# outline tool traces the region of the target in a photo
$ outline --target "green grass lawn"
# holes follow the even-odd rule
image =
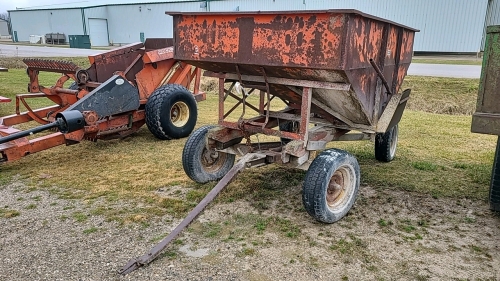
[[[361,166],[362,184],[378,188],[414,191],[439,197],[468,198],[479,200],[487,200],[490,174],[497,137],[470,133],[471,116],[477,93],[478,79],[450,79],[409,76],[404,86],[413,88],[412,100],[401,122],[397,157],[392,163],[379,163],[374,158],[374,144],[368,141],[360,142],[334,142],[329,146],[345,149],[356,156]],[[1,164],[0,181],[5,184],[14,178],[22,180],[32,187],[49,189],[65,197],[91,200],[99,197],[110,201],[118,199],[130,199],[134,202],[146,202],[148,207],[129,208],[125,210],[103,209],[97,210],[112,216],[126,217],[132,220],[138,213],[142,216],[159,214],[167,212],[181,216],[193,207],[216,183],[200,185],[193,182],[184,174],[181,161],[182,152],[186,139],[163,141],[155,139],[145,126],[133,136],[122,140],[85,142],[72,146],[62,146],[25,157],[19,161]],[[305,172],[273,165],[243,172],[222,195],[219,200],[232,200],[243,198],[257,202],[263,198],[276,198],[289,185],[300,184]],[[13,69],[0,74],[0,95],[12,97],[16,94],[26,92],[27,79],[24,70]],[[198,127],[208,124],[216,124],[217,95],[209,92],[206,101],[199,103]],[[459,108],[469,106],[466,110],[451,112],[457,115],[431,113],[445,101],[454,101]],[[186,188],[187,193],[177,199],[161,197],[155,191],[161,188],[174,190],[177,186]],[[48,86],[58,78],[58,74],[41,74],[41,80]],[[0,115],[14,113],[14,103],[0,105]],[[271,189],[257,188],[271,185],[276,187]],[[429,108],[419,104],[429,104]],[[45,105],[41,101],[38,106]]]
[[[475,111],[479,84],[479,79],[470,79],[448,78],[434,77],[412,76],[407,76],[403,82],[402,89],[410,88],[412,90],[411,97],[407,105],[407,109],[432,113],[459,115],[470,115]]]
[[[474,134],[470,132],[471,116],[454,116],[407,110],[400,124],[398,148],[396,159],[389,163],[381,163],[375,160],[373,156],[374,145],[370,142],[358,143],[345,143],[339,146],[353,153],[361,164],[362,176],[362,182],[369,185],[380,187],[393,188],[430,194],[438,196],[464,197],[485,200],[487,196],[492,165],[496,143],[496,137],[487,135]]]
[[[412,59],[412,63],[416,63],[435,64],[445,64],[464,65],[482,65],[482,58],[466,59],[446,59],[426,58],[421,58],[415,57]]]

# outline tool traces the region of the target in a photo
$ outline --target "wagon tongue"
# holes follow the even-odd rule
[[[240,159],[237,164],[232,167],[231,169],[217,184],[206,196],[168,236],[155,246],[146,254],[140,257],[132,259],[123,267],[117,272],[120,274],[125,275],[135,270],[144,265],[148,264],[152,261],[167,247],[169,243],[187,227],[206,207],[236,176],[242,169],[251,167],[255,165],[262,165],[260,160],[266,157],[264,154],[250,153]]]

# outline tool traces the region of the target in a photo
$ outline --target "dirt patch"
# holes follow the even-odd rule
[[[300,186],[292,187],[285,197],[278,199],[265,210],[260,212],[244,199],[228,203],[214,203],[153,263],[124,277],[117,274],[117,270],[132,258],[142,255],[178,224],[180,220],[167,216],[143,223],[119,224],[93,212],[97,206],[126,207],[128,203],[61,199],[50,192],[30,189],[20,183],[14,183],[0,188],[0,251],[2,255],[0,280],[326,280],[500,280],[500,254],[500,217],[489,211],[486,203],[464,199],[435,198],[426,195],[363,186],[353,210],[337,224],[327,225],[313,221],[300,206]]]

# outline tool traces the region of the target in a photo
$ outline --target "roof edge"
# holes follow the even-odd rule
[[[150,2],[141,2],[127,3],[107,4],[87,6],[72,7],[60,8],[37,8],[33,7],[33,8],[28,7],[24,8],[20,8],[12,10],[7,10],[7,12],[14,12],[29,11],[52,10],[57,10],[80,9],[84,9],[104,7],[113,6],[119,6],[138,5],[161,4],[184,3],[194,2],[192,3],[201,2],[206,2],[206,0],[181,0],[179,1],[172,1]],[[225,1],[223,0],[210,0],[211,2],[220,1]]]

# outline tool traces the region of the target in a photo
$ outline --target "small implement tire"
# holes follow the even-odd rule
[[[235,160],[235,155],[206,149],[206,137],[208,130],[216,126],[207,125],[209,126],[204,126],[194,131],[189,137],[184,147],[182,158],[182,162],[185,173],[194,181],[198,183],[205,183],[211,181],[216,181],[222,178],[233,167]]]
[[[145,108],[145,117],[147,126],[151,133],[157,138],[163,140],[177,139],[186,137],[193,131],[197,118],[197,104],[191,92],[183,86],[175,84],[168,84],[159,87],[154,91],[148,99]]]
[[[73,90],[79,90],[79,87],[76,81],[73,81],[68,88],[68,89]]]
[[[492,171],[490,187],[489,193],[490,209],[494,211],[500,212],[500,136],[497,140],[497,145],[495,153],[493,166]]]
[[[397,146],[398,138],[398,124],[395,125],[385,133],[376,134],[375,141],[375,157],[378,161],[385,162],[391,162],[395,158]]]
[[[339,220],[346,215],[353,205],[356,199],[360,183],[360,169],[356,158],[347,152],[339,149],[329,149],[324,151],[314,159],[305,176],[303,187],[303,203],[306,210],[314,219],[324,223],[333,223]]]
[[[297,133],[299,130],[299,126],[300,126],[299,122],[295,121],[287,121],[289,122],[281,123],[279,126],[279,130],[281,131],[288,132],[292,132]],[[280,140],[283,145],[285,145],[292,141],[291,139],[281,137]]]

